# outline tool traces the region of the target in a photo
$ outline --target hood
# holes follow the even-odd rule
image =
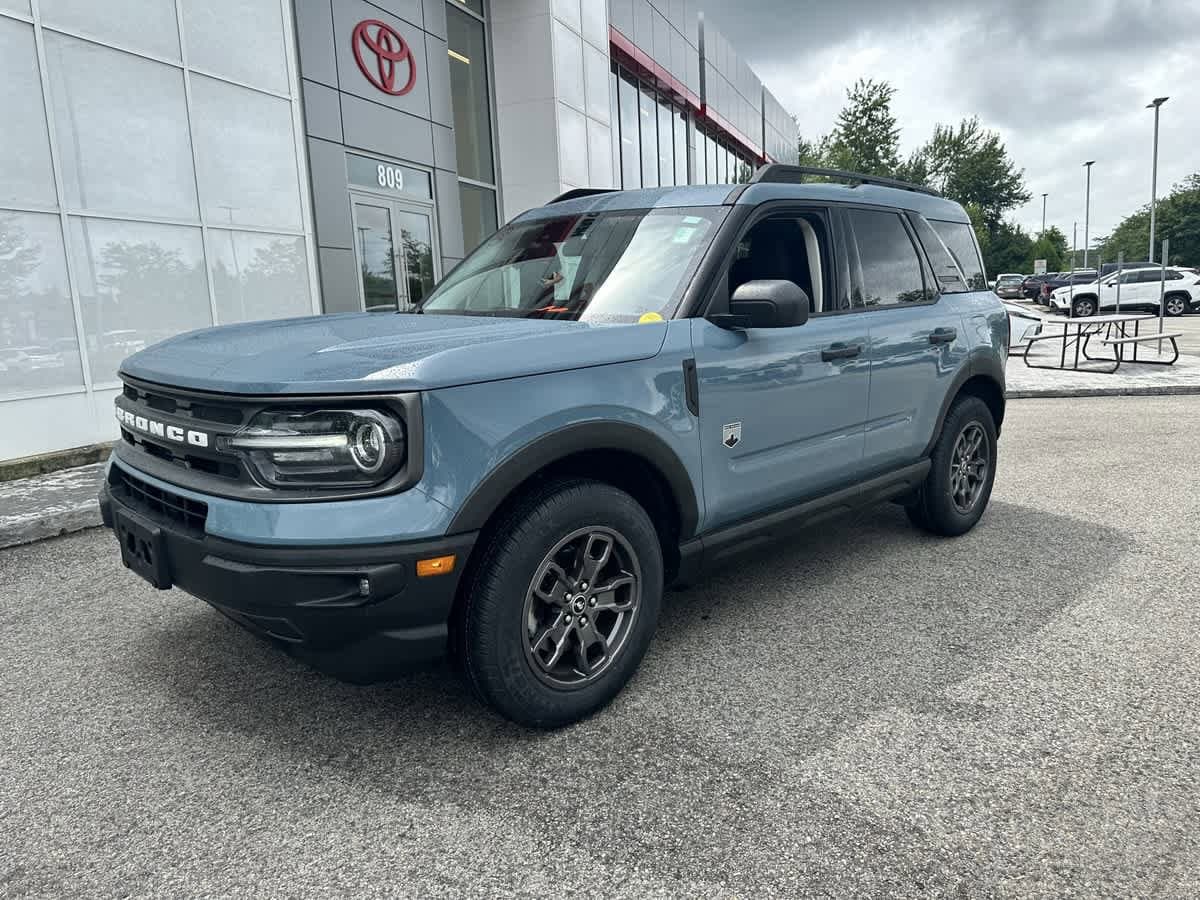
[[[256,394],[381,393],[431,389],[646,359],[658,354],[667,332],[664,323],[629,325],[596,325],[578,322],[467,316],[355,313],[249,323],[205,329],[176,336],[130,356],[121,366],[122,373],[147,381],[205,391]]]

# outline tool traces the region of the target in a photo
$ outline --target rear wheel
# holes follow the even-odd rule
[[[609,485],[586,480],[554,481],[519,501],[492,532],[491,545],[465,586],[456,627],[458,650],[469,680],[480,698],[512,721],[535,727],[558,727],[584,718],[608,703],[629,680],[645,653],[657,624],[663,585],[663,562],[656,530],[645,511],[629,494]]]
[[[961,535],[975,526],[986,508],[994,482],[998,447],[995,426],[990,410],[980,398],[967,395],[956,400],[947,415],[931,457],[931,467],[925,481],[906,510],[911,521],[920,528],[945,536]]]
[[[1166,316],[1176,317],[1184,315],[1188,308],[1189,304],[1189,298],[1183,295],[1177,294],[1171,294],[1164,297],[1165,311]]]
[[[1085,296],[1083,297],[1075,298],[1072,304],[1072,315],[1077,318],[1093,316],[1097,310],[1097,304],[1095,298]]]

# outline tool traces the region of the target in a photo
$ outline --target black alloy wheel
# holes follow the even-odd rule
[[[990,468],[987,437],[980,423],[972,421],[961,431],[956,441],[950,463],[949,481],[952,500],[957,510],[964,515],[970,514],[978,503],[988,479]]]
[[[1166,315],[1173,317],[1183,316],[1189,305],[1187,299],[1180,295],[1174,294],[1166,297],[1164,301]]]
[[[640,563],[628,540],[613,528],[596,525],[577,529],[560,540],[542,560],[526,593],[523,616],[526,629],[525,653],[537,677],[553,687],[572,689],[581,687],[602,676],[625,648],[638,615],[642,580]]]

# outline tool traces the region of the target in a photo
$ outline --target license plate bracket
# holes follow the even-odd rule
[[[122,561],[125,566],[158,589],[165,590],[172,586],[169,562],[165,539],[161,529],[146,518],[126,510],[117,510],[114,516],[114,529],[120,545]]]

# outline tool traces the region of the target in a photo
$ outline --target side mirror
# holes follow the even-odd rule
[[[730,301],[728,314],[719,314],[708,317],[710,321],[722,328],[772,328],[793,327],[806,324],[810,313],[810,299],[806,292],[790,280],[757,280],[744,283],[736,289]]]

